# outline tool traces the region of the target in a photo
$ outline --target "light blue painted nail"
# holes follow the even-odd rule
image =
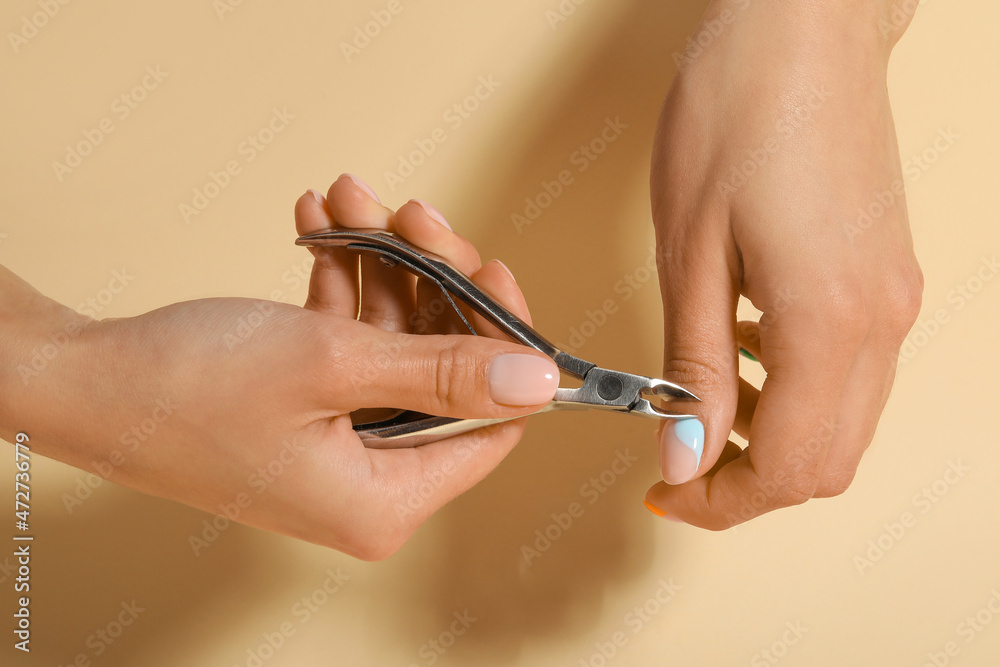
[[[679,441],[695,453],[697,460],[697,465],[700,465],[703,453],[704,437],[704,427],[701,421],[696,418],[683,420],[675,423],[674,428],[674,434]]]

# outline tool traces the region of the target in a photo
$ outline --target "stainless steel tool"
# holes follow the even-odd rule
[[[582,381],[581,387],[557,389],[553,400],[534,414],[559,410],[608,410],[657,419],[685,420],[694,416],[664,410],[648,400],[655,396],[668,401],[701,400],[682,387],[664,380],[602,368],[562,351],[484,292],[469,278],[441,258],[423,251],[396,235],[380,230],[340,229],[308,234],[297,239],[296,245],[335,247],[376,256],[388,267],[398,266],[436,283],[472,334],[477,333],[455,304],[453,297],[466,304],[513,339],[550,357],[563,372]],[[416,446],[492,424],[509,421],[505,419],[460,419],[435,416],[412,411],[399,411],[390,418],[368,423],[354,423],[354,429],[368,448],[395,448]]]

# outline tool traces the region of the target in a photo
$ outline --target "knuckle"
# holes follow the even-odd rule
[[[463,352],[460,345],[451,345],[438,350],[434,371],[434,380],[435,396],[440,406],[444,407],[455,404],[462,395],[466,389],[465,372],[469,356]]]
[[[838,277],[821,281],[817,285],[817,303],[823,304],[824,327],[837,337],[848,339],[863,339],[871,329],[874,321],[874,314],[871,301],[863,284],[857,279],[850,277]]]
[[[825,475],[818,485],[813,497],[818,498],[825,498],[839,496],[846,492],[852,483],[854,478],[854,471],[845,471],[831,474]]]
[[[888,321],[894,332],[904,336],[914,324],[919,314],[921,307],[924,282],[923,275],[919,267],[915,266],[910,269],[893,274],[885,288],[887,302],[886,307]]]
[[[370,300],[362,300],[358,315],[359,320],[380,328],[384,328],[381,325],[384,320],[388,319],[387,315],[390,311],[384,301],[377,301],[369,299]]]
[[[814,497],[819,484],[819,478],[816,474],[800,471],[794,475],[774,484],[774,495],[779,506],[787,507],[800,505]]]
[[[371,562],[385,560],[397,552],[406,541],[406,536],[398,531],[376,530],[364,537],[360,542],[355,544],[353,555],[362,560]]]
[[[664,379],[684,386],[697,388],[720,387],[730,382],[718,368],[698,360],[694,354],[690,358],[682,351],[673,350],[664,364]]]

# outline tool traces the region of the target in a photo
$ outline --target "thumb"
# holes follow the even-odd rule
[[[503,419],[531,413],[552,399],[560,381],[559,369],[553,361],[540,352],[516,343],[469,335],[413,335],[388,332],[359,322],[347,362],[348,382],[340,384],[347,389],[350,409],[383,407],[413,410],[443,417]]]
[[[681,484],[711,469],[725,448],[735,418],[738,395],[738,366],[735,321],[736,304],[739,296],[735,252],[728,252],[733,244],[709,224],[689,225],[684,230],[661,233],[659,260],[659,270],[664,308],[664,378],[690,390],[701,399],[700,403],[685,403],[682,410],[697,416],[697,420],[667,421],[658,434],[662,475],[667,484]]]

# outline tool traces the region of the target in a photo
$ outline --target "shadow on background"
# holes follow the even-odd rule
[[[608,298],[616,299],[620,308],[578,351],[578,355],[602,366],[658,376],[661,362],[633,342],[635,330],[659,321],[659,314],[641,313],[613,288],[617,282],[637,269],[652,238],[648,212],[643,220],[623,220],[623,204],[635,198],[636,184],[646,182],[656,117],[675,68],[671,53],[681,50],[708,3],[654,3],[633,1],[588,54],[569,52],[545,79],[554,85],[537,91],[537,126],[531,131],[513,128],[510,135],[530,137],[523,145],[513,146],[501,132],[479,168],[471,167],[459,189],[465,199],[450,204],[456,219],[490,218],[475,241],[485,259],[498,256],[511,266],[530,304],[536,328],[554,342],[572,345],[569,334]],[[640,504],[647,488],[659,478],[653,421],[605,413],[562,413],[532,418],[525,439],[495,473],[452,505],[435,521],[451,534],[449,551],[430,553],[411,578],[427,578],[419,599],[392,607],[410,616],[397,619],[399,627],[411,630],[414,647],[448,627],[454,612],[469,609],[481,622],[453,649],[460,664],[503,664],[519,654],[521,641],[553,634],[587,632],[601,615],[604,587],[644,575],[655,566],[652,561],[653,531],[660,527]],[[565,168],[575,179],[532,224],[516,229],[510,214],[525,213],[525,197],[534,197]],[[574,151],[599,135],[607,120],[617,118],[629,126],[583,173],[570,159]],[[638,459],[608,487],[588,481],[613,478],[606,472],[625,449]],[[585,511],[566,531],[550,527],[576,501]],[[659,292],[655,276],[642,289]],[[559,536],[547,547],[539,533]],[[513,165],[498,174],[495,164]]]
[[[639,220],[633,210],[637,188],[646,181],[655,121],[675,67],[670,54],[681,49],[708,1],[664,4],[630,0],[589,54],[573,48],[551,71],[508,136],[498,132],[493,148],[465,172],[448,212],[455,220],[489,218],[474,241],[486,258],[499,257],[512,267],[530,303],[536,328],[553,342],[574,344],[570,337],[606,299],[615,299],[619,308],[575,353],[608,368],[658,375],[659,355],[634,342],[636,331],[659,321],[659,313],[641,312],[614,290],[615,283],[644,265],[645,247],[653,241],[647,214]],[[585,635],[601,617],[605,587],[629,583],[666,564],[653,562],[653,531],[662,527],[640,504],[647,487],[659,478],[652,421],[605,413],[572,413],[533,417],[524,441],[493,475],[447,508],[404,548],[406,569],[389,563],[370,566],[389,584],[394,576],[411,583],[370,591],[381,621],[394,628],[403,655],[450,627],[453,613],[467,610],[479,621],[448,657],[453,664],[500,665],[519,655],[523,643],[556,635]],[[98,664],[170,664],[179,647],[210,646],[220,620],[241,612],[252,628],[252,612],[268,600],[287,598],[287,580],[275,575],[275,565],[289,547],[286,539],[234,525],[200,557],[193,556],[187,538],[209,515],[125,490],[98,494],[70,517],[56,500],[67,487],[38,495],[52,499],[52,506],[38,508],[48,536],[35,561],[39,587],[33,599],[60,636],[38,637],[38,651],[22,664],[70,664],[78,653],[95,654],[85,640],[117,616],[120,602],[129,603],[138,589],[144,597],[135,602],[147,610]],[[569,170],[575,179],[532,223],[518,230],[511,221],[561,170]],[[579,147],[600,136],[608,121],[628,125],[582,173],[571,157]],[[563,522],[572,502],[584,510],[567,528],[551,529],[558,515]],[[654,276],[642,287],[644,299],[659,290]],[[535,115],[532,128],[522,126],[529,113]]]
[[[67,483],[34,494],[46,500],[35,505],[34,523],[42,533],[32,545],[31,609],[44,617],[44,624],[34,629],[30,655],[8,649],[5,665],[72,665],[81,653],[93,665],[176,665],[180,648],[214,641],[219,619],[231,617],[231,608],[251,608],[257,600],[279,594],[280,579],[273,574],[275,554],[268,554],[268,545],[281,546],[264,533],[235,524],[223,529],[218,538],[196,556],[189,544],[189,537],[203,530],[202,521],[215,519],[212,515],[163,500],[108,485],[67,512],[60,499],[63,493],[74,494],[74,485]]]

